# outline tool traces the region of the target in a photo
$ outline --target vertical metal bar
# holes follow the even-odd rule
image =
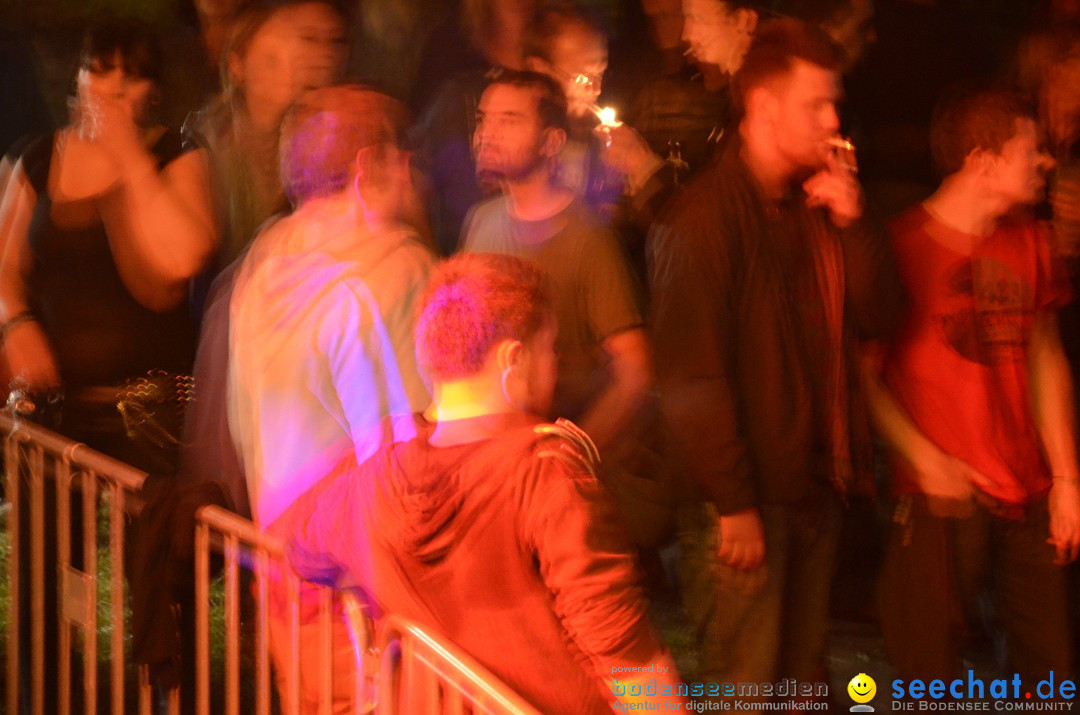
[[[168,715],[180,715],[180,687],[173,687],[168,693],[167,711]]]
[[[377,685],[376,711],[377,715],[396,715],[397,694],[400,689],[400,683],[396,679],[396,673],[400,671],[400,650],[392,639],[381,640],[384,644],[381,655]]]
[[[464,704],[464,700],[460,689],[451,685],[443,688],[444,706],[441,711],[445,714],[454,715],[464,715],[465,711]]]
[[[417,668],[415,648],[415,643],[410,633],[403,631],[400,635],[401,651],[400,681],[398,691],[400,695],[401,705],[404,710],[415,713],[417,706]]]
[[[331,715],[333,699],[333,682],[335,675],[341,678],[341,674],[334,674],[335,658],[334,660],[335,645],[333,641],[333,594],[330,588],[319,586],[317,591],[318,599],[320,653],[319,657],[320,715]]]
[[[86,715],[96,715],[97,709],[98,662],[97,655],[98,638],[97,605],[97,521],[96,517],[97,495],[97,474],[91,470],[87,469],[82,471],[82,487],[84,570],[88,576],[87,610],[88,622],[84,630],[84,643],[83,654],[85,701],[84,706]]]
[[[238,543],[236,535],[228,534],[225,543],[225,589],[226,667],[226,714],[231,715],[239,715],[239,630],[238,585],[239,568],[238,561]]]
[[[435,713],[440,711],[440,696],[441,684],[433,664],[426,658],[421,659],[414,656],[417,666],[417,673],[420,679],[420,685],[417,689],[422,695],[422,707],[425,712]]]
[[[21,446],[19,442],[17,430],[5,438],[5,452],[4,456],[7,498],[11,505],[7,526],[9,536],[10,552],[7,577],[10,586],[9,597],[9,608],[7,662],[7,713],[18,713],[18,697],[20,682],[19,661],[21,613],[20,608],[21,570],[27,566],[21,563],[20,529],[19,524],[22,506],[20,483]]]
[[[123,715],[125,707],[124,698],[125,631],[124,622],[124,583],[126,566],[124,549],[125,491],[119,484],[110,483],[109,492],[109,539],[111,570],[110,574],[111,620],[111,642],[110,647],[112,690],[112,715]]]
[[[55,487],[57,516],[56,520],[57,532],[57,561],[56,566],[60,588],[64,589],[71,558],[71,522],[70,507],[71,465],[69,460],[65,457],[55,462]],[[64,604],[63,597],[58,597],[57,620],[57,645],[59,692],[59,715],[69,715],[71,708],[71,684],[72,631],[64,616]]]
[[[138,668],[138,710],[140,715],[151,715],[152,701],[152,689],[150,683],[149,670],[149,666],[141,664]]]
[[[30,515],[31,561],[30,565],[32,602],[31,607],[31,637],[30,649],[32,653],[31,663],[32,701],[35,712],[42,712],[44,708],[44,623],[45,581],[44,536],[44,499],[43,448],[33,443],[28,450],[30,478]]]
[[[268,592],[270,576],[268,572],[267,555],[264,549],[258,549],[255,562],[255,581],[257,589],[257,621],[255,666],[256,670],[256,707],[258,715],[269,715],[271,698],[270,685],[268,606],[269,596]]]
[[[301,691],[300,642],[300,596],[299,579],[289,570],[282,569],[278,570],[286,585],[289,629],[289,677],[291,684],[288,694],[288,701],[286,712],[290,715],[300,715]]]
[[[196,620],[196,715],[210,715],[210,691],[209,600],[209,564],[210,534],[209,527],[200,518],[197,523],[195,538],[195,598]]]

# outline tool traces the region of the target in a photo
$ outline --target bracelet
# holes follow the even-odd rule
[[[6,340],[11,331],[23,323],[37,320],[36,316],[29,310],[23,310],[12,317],[1,325],[0,323],[0,341]]]

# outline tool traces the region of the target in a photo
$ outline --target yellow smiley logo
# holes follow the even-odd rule
[[[873,699],[876,693],[876,683],[871,677],[864,673],[861,673],[856,676],[848,683],[847,690],[849,695],[854,702],[861,704],[867,703]]]

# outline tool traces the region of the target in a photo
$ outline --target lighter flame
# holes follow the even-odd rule
[[[590,105],[590,109],[598,118],[602,127],[616,127],[622,124],[617,118],[616,111],[613,107],[600,107],[596,105]]]

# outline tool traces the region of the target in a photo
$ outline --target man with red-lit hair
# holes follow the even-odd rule
[[[615,706],[681,707],[683,699],[672,694],[678,677],[671,659],[652,633],[635,563],[602,484],[595,478],[595,448],[587,436],[567,421],[548,425],[533,415],[547,411],[555,387],[557,326],[540,269],[511,256],[483,254],[456,257],[436,269],[417,326],[418,357],[433,381],[433,407],[417,420],[417,438],[385,447],[358,469],[343,468],[308,493],[283,517],[284,532],[291,537],[290,559],[301,576],[331,584],[346,583],[363,589],[377,616],[395,612],[444,635],[544,713],[610,713]],[[433,712],[414,702],[410,712]]]
[[[889,656],[904,679],[946,680],[961,676],[964,639],[979,622],[979,598],[992,570],[997,613],[1008,638],[1011,665],[1030,688],[1053,672],[1059,679],[1071,674],[1072,652],[1063,566],[1075,560],[1080,546],[1080,486],[1071,377],[1060,340],[1055,310],[1071,297],[1053,266],[1047,235],[1023,210],[1039,200],[1050,164],[1032,108],[1020,97],[1004,91],[957,92],[940,106],[932,123],[931,146],[944,180],[932,197],[898,217],[891,226],[894,248],[912,304],[901,331],[867,373],[874,418],[889,447],[893,494],[897,500],[881,584],[883,634]]]

